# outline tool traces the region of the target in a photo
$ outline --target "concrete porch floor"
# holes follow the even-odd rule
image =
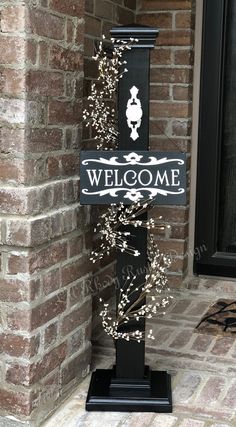
[[[233,336],[229,337],[200,334],[195,331],[195,327],[210,304],[221,298],[236,299],[236,281],[225,282],[209,279],[195,279],[183,285],[181,290],[172,292],[175,298],[174,302],[165,317],[151,321],[156,338],[154,342],[148,342],[146,348],[146,360],[152,369],[167,370],[172,375],[173,409],[173,414],[97,412],[86,412],[84,406],[90,379],[90,375],[83,381],[71,396],[50,419],[42,425],[46,427],[133,427],[236,427],[236,341]],[[93,369],[98,367],[110,368],[114,362],[114,350],[112,346],[112,341],[101,333],[94,341],[94,352]]]

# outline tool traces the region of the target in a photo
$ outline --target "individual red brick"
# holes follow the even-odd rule
[[[169,120],[159,120],[153,119],[155,120],[150,120],[150,134],[153,135],[165,135],[168,131],[167,126],[168,128]]]
[[[33,301],[38,294],[40,290],[40,285],[38,280],[22,280],[13,278],[7,277],[0,279],[0,301],[7,302],[17,302],[26,301],[28,302]]]
[[[176,10],[187,9],[191,10],[191,1],[185,0],[180,1],[166,0],[143,0],[142,3],[142,10],[150,10],[154,11],[165,10]]]
[[[29,416],[31,413],[36,400],[36,396],[35,393],[29,390],[25,392],[19,391],[13,390],[15,391],[8,390],[1,388],[0,391],[0,396],[1,406],[2,410],[5,410],[8,414],[12,414],[14,416],[18,415],[21,416]]]
[[[64,211],[62,215],[62,229],[64,234],[67,234],[77,229],[77,209],[73,208],[72,209]]]
[[[73,21],[69,19],[67,19],[67,25],[66,29],[67,33],[66,39],[68,43],[72,43],[74,39],[75,31],[75,26]]]
[[[25,254],[23,253],[15,255],[11,254],[8,257],[8,267],[7,269],[8,273],[12,275],[20,273],[28,273],[29,271],[29,257]]]
[[[183,281],[185,277],[185,273],[182,272],[182,274],[177,274],[179,273],[168,275],[168,286],[172,288],[176,288],[180,287],[183,283]]]
[[[43,303],[40,305],[32,309],[31,326],[31,330],[33,330],[45,324],[51,320],[55,318],[60,314],[65,311],[66,307],[66,304],[67,296],[66,292],[61,292]]]
[[[69,334],[69,333],[77,328],[89,319],[91,315],[91,301],[89,300],[84,303],[78,308],[77,308],[62,319],[61,328],[61,332],[62,336]]]
[[[236,381],[234,380],[232,384],[228,389],[225,397],[224,398],[223,402],[223,406],[225,406],[228,408],[229,408],[234,411],[234,409],[236,405]]]
[[[186,271],[188,266],[188,257],[186,256],[183,258],[176,258],[176,254],[175,253],[171,253],[171,265],[169,268],[169,270],[170,272],[181,273]]]
[[[54,157],[48,157],[47,160],[47,169],[48,175],[49,177],[53,177],[60,176],[60,169],[61,171],[60,164],[60,157],[56,158]]]
[[[191,121],[189,120],[176,120],[172,122],[172,134],[176,136],[191,136]]]
[[[194,41],[193,32],[190,30],[175,30],[177,31],[169,30],[161,30],[159,35],[157,44],[160,46],[192,46]]]
[[[68,0],[65,2],[60,1],[62,0],[51,0],[50,5],[51,9],[52,9],[63,14],[78,17],[78,18],[82,18],[83,17],[84,9],[84,1],[82,0]]]
[[[83,346],[84,342],[84,328],[81,328],[74,333],[68,338],[68,355],[70,356],[74,354],[79,352]]]
[[[64,176],[68,176],[79,175],[79,155],[76,153],[72,153],[74,154],[64,154],[61,158],[61,175]]]
[[[58,321],[47,326],[44,332],[44,348],[47,349],[47,348],[55,343],[58,337]]]
[[[60,73],[52,72],[48,72],[37,70],[30,70],[26,76],[26,85],[28,92],[42,96],[62,96],[64,92],[64,76]]]
[[[3,333],[1,334],[0,335],[0,343],[2,352],[15,357],[31,357],[37,354],[38,348],[39,350],[40,341],[39,336],[27,337],[8,333]]]
[[[45,248],[44,248],[39,251],[35,252],[30,256],[29,263],[29,269],[31,273],[33,273],[40,270],[48,268],[64,260],[66,260],[67,256],[67,246],[66,242],[62,242],[61,241],[53,243]]]
[[[188,104],[179,103],[155,102],[151,102],[150,105],[150,114],[152,117],[156,117],[156,116],[160,118],[171,117],[185,118],[190,116],[191,114],[191,106]]]
[[[151,50],[151,64],[154,65],[168,65],[172,64],[171,51],[171,49],[167,48],[158,48],[160,47]]]
[[[153,13],[143,14],[143,13],[137,16],[137,21],[139,24],[146,25],[154,27],[163,28],[172,28],[172,13],[168,13],[162,12],[160,13]]]
[[[6,7],[1,10],[1,30],[3,33],[6,32],[23,32],[25,29],[25,22],[27,11],[26,7],[23,5],[16,5],[12,6]]]
[[[75,261],[67,265],[62,268],[62,286],[66,286],[67,284],[71,283],[87,274],[91,271],[91,266],[88,259],[88,256],[82,256],[82,257]]]
[[[82,65],[82,59],[81,52],[63,48],[59,46],[53,46],[50,53],[50,59],[49,64],[52,69],[57,69],[67,71],[77,71]]]
[[[61,129],[33,128],[35,129],[29,129],[26,134],[27,136],[27,144],[26,146],[28,151],[32,153],[36,153],[52,151],[60,150],[62,147],[62,139],[63,135]]]
[[[196,338],[192,346],[192,350],[199,352],[206,352],[213,341],[214,338],[212,336],[205,334],[199,334]]]
[[[98,17],[106,19],[112,21],[113,17],[113,5],[105,0],[96,0],[95,5],[95,16]]]
[[[218,337],[216,342],[214,346],[211,350],[211,353],[218,356],[222,356],[227,354],[232,347],[234,343],[235,342],[233,338],[229,337]]]
[[[169,100],[170,98],[170,87],[166,85],[167,86],[161,85],[151,85],[150,90],[150,100]]]
[[[25,64],[30,66],[31,65],[36,65],[37,57],[37,42],[33,40],[28,40],[26,41],[25,54]]]
[[[30,332],[31,330],[31,310],[29,309],[22,310],[14,308],[15,309],[9,309],[6,315],[6,324],[8,329],[12,331]]]
[[[45,66],[47,66],[49,57],[49,44],[44,41],[40,41],[39,44],[39,61],[40,65]]]
[[[61,374],[61,384],[64,386],[69,383],[76,378],[85,375],[85,372],[88,372],[91,358],[91,347],[86,348],[82,353],[75,357],[62,367]]]
[[[188,101],[192,100],[192,90],[193,92],[192,86],[188,85],[190,86],[174,86],[173,89],[173,98],[174,100],[183,101]]]
[[[35,34],[49,38],[59,40],[64,40],[65,22],[64,18],[54,15],[48,13],[44,11],[37,10],[36,8],[29,9],[29,26],[34,35]]]
[[[151,82],[154,83],[187,83],[191,82],[192,78],[192,73],[190,69],[182,68],[152,68],[151,71]]]
[[[25,365],[18,363],[13,363],[9,365],[6,376],[8,382],[18,385],[24,385],[28,386],[35,383],[52,371],[58,366],[62,363],[66,356],[66,343],[62,343],[62,344],[52,350],[43,357],[41,361],[33,363],[34,364]]]
[[[24,152],[25,148],[25,130],[23,129],[17,129],[3,128],[3,126],[0,130],[0,153],[5,154],[9,154],[9,153],[13,154],[21,152],[21,153]]]
[[[14,160],[4,159],[0,159],[0,181],[6,181],[24,183],[25,181],[25,170],[24,172],[25,166],[25,162],[20,159]]]
[[[69,102],[53,101],[49,101],[49,124],[56,124],[73,125],[77,124],[81,116],[82,111],[82,107],[81,102],[74,102],[74,105],[71,101]]]
[[[193,65],[193,59],[194,61],[193,54],[193,50],[188,48],[189,49],[186,49],[176,50],[174,54],[175,62],[175,64],[180,65]]]
[[[193,17],[191,13],[192,12],[177,12],[175,16],[175,22],[176,28],[179,28],[184,29],[184,28],[188,29],[192,27],[193,25]]]
[[[17,37],[8,37],[1,35],[0,38],[0,51],[1,63],[4,64],[19,64],[24,61],[24,56],[25,42],[23,38]]]
[[[225,379],[221,377],[210,377],[205,385],[201,391],[201,392],[197,399],[197,402],[205,406],[205,405],[209,405],[218,401],[219,397],[225,386]]]
[[[161,252],[166,253],[176,253],[177,256],[183,256],[185,253],[187,249],[187,245],[185,240],[158,240],[157,245]]]
[[[85,37],[84,42],[84,51],[85,51],[87,56],[90,57],[94,55],[94,40],[87,37]],[[104,30],[103,33],[104,35]],[[87,18],[86,19],[87,21]]]
[[[84,240],[82,235],[78,236],[76,236],[76,237],[68,241],[69,255],[70,259],[71,258],[75,256],[79,256],[78,255],[82,254],[83,248],[83,240]],[[88,247],[91,248],[91,246]]]
[[[185,347],[189,342],[192,336],[192,332],[187,330],[180,332],[172,342],[171,341],[170,347],[173,348],[179,349]]]
[[[85,25],[85,34],[96,37],[101,37],[101,20],[98,19],[94,17],[88,16],[86,16]]]
[[[81,22],[79,22],[77,26],[76,33],[75,41],[75,45],[80,46],[80,49],[84,44],[84,27],[85,25],[83,21]],[[87,56],[89,56],[89,54],[84,48],[84,52],[85,51]],[[81,58],[81,63],[83,60],[83,55]]]
[[[85,3],[85,12],[91,13],[92,14],[94,10],[94,0],[87,0]],[[86,18],[87,20],[87,17]]]
[[[71,307],[79,302],[83,300],[84,292],[84,285],[83,281],[79,281],[81,282],[75,284],[75,285],[70,288],[70,297],[69,295],[70,301],[70,307]]]
[[[24,73],[22,70],[18,70],[8,69],[7,68],[0,71],[0,87],[1,93],[9,95],[18,95],[22,93],[25,89],[25,78]]]
[[[58,268],[56,269],[55,269],[46,273],[42,278],[42,290],[44,294],[44,295],[48,295],[53,292],[59,289],[60,285],[60,272]]]
[[[179,224],[181,225],[173,225],[171,226],[171,230],[170,237],[176,239],[183,239],[187,238],[188,234],[188,224],[183,224],[185,225]]]

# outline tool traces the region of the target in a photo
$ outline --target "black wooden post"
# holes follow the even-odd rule
[[[138,26],[132,26],[128,27],[116,27],[111,30],[111,34],[116,46],[116,39],[128,41],[132,38],[138,40],[134,42],[131,50],[125,51],[122,58],[127,61],[127,66],[128,72],[119,84],[118,105],[118,127],[119,133],[118,146],[118,150],[133,150],[137,151],[141,150],[145,151],[149,149],[149,101],[150,71],[150,49],[154,47],[158,33],[157,29],[148,27]],[[145,342],[138,343],[133,341],[118,340],[116,347],[116,378],[144,378],[145,372]],[[131,229],[135,247],[139,250],[140,256],[136,258],[126,254],[119,253],[117,257],[117,276],[119,284],[122,288],[125,280],[126,273],[130,270],[135,275],[138,270],[139,274],[135,282],[137,287],[141,286],[145,279],[145,270],[147,263],[147,231],[144,229]],[[132,138],[132,129],[128,126],[127,121],[129,114],[127,110],[127,105],[133,93],[132,88],[136,88],[138,102],[137,99],[130,102],[138,111],[137,104],[140,102],[139,106],[142,112],[141,123],[137,131],[138,135],[137,139]],[[145,321],[139,323],[139,329],[145,329]],[[133,327],[129,323],[128,328]],[[133,115],[135,121],[135,110]]]
[[[172,406],[170,376],[165,372],[151,372],[145,364],[145,344],[132,341],[118,340],[116,348],[116,365],[113,369],[107,370],[100,369],[93,373],[86,403],[86,409],[90,411],[115,411],[172,412]],[[118,115],[119,127],[119,139],[118,150],[148,151],[149,145],[149,85],[150,63],[150,49],[154,47],[158,32],[155,28],[135,26],[115,27],[110,31],[113,38],[127,41],[131,38],[138,39],[138,42],[134,42],[132,50],[124,52],[124,58],[127,62],[128,72],[120,82],[119,89]],[[136,283],[138,287],[144,282],[145,270],[147,263],[147,233],[145,229],[137,230],[132,229],[134,244],[141,254],[138,258],[125,254],[119,254],[117,260],[117,275],[121,287],[123,287],[129,270],[135,274],[139,271]],[[140,326],[145,329],[145,321]],[[132,324],[127,326],[132,328]],[[133,327],[137,329],[137,324]]]

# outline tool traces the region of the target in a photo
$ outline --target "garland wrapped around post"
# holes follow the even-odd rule
[[[152,204],[160,204],[160,199],[177,204],[185,199],[185,161],[183,157],[164,153],[146,158],[149,146],[149,94],[150,48],[153,48],[158,32],[155,28],[136,26],[130,27],[117,27],[111,30],[114,46],[111,54],[105,52],[102,41],[94,58],[98,63],[99,73],[98,84],[92,85],[88,106],[84,112],[84,120],[96,130],[97,150],[101,150],[101,157],[96,156],[94,151],[88,156],[81,154],[81,204],[95,196],[101,205],[106,203],[106,193],[115,200],[103,215],[95,230],[100,239],[98,248],[91,252],[91,260],[94,264],[105,255],[109,255],[111,250],[117,250],[117,277],[120,287],[117,292],[117,306],[116,313],[111,313],[109,305],[104,303],[100,314],[105,332],[112,337],[116,345],[116,365],[110,370],[98,370],[93,373],[86,403],[86,410],[172,412],[172,404],[170,375],[166,372],[151,371],[145,364],[145,319],[162,314],[172,298],[168,293],[166,270],[170,264],[170,259],[160,252],[152,234],[147,238],[152,229],[168,227],[160,217],[155,220],[147,216]],[[149,188],[145,181],[142,188],[134,188],[136,172],[128,169],[124,175],[134,176],[129,188],[123,187],[117,182],[118,188],[108,188],[113,185],[110,180],[113,170],[108,168],[116,166],[115,174],[122,173],[127,163],[120,161],[119,152],[127,152],[132,149],[132,153],[122,156],[128,163],[138,168],[139,174],[148,178],[152,175],[154,167],[157,172],[156,188]],[[135,273],[124,278],[124,268],[130,266]],[[163,165],[176,164],[170,171],[171,182],[168,177],[168,171],[163,169]],[[101,175],[105,172],[102,184],[105,190],[99,188]],[[146,334],[151,339],[155,339],[151,328]],[[111,157],[104,154],[110,150],[115,150]],[[159,202],[157,197],[153,198],[149,194],[159,194]],[[118,88],[118,106],[115,100]],[[93,169],[99,163],[100,170]],[[149,170],[148,165],[156,165]],[[83,188],[84,183],[91,188]],[[150,197],[145,199],[143,193]],[[118,121],[115,119],[118,110]],[[144,165],[147,169],[140,170]]]

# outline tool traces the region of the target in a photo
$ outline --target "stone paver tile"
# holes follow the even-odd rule
[[[122,427],[145,427],[149,426],[151,421],[152,421],[154,414],[152,413],[133,413],[129,415],[121,424]]]
[[[179,349],[185,347],[189,342],[192,337],[192,331],[183,331],[179,333],[171,343],[169,346],[169,347]]]
[[[219,356],[226,355],[228,352],[232,347],[235,341],[235,339],[230,337],[221,337],[217,338],[216,342],[211,351],[212,354]]]
[[[206,404],[210,404],[217,403],[217,401],[219,397],[225,386],[225,379],[221,377],[212,377],[208,379],[208,380],[197,399],[198,403],[203,405]]]
[[[232,425],[221,423],[213,423],[215,424],[211,424],[210,427],[232,427]]]
[[[223,400],[223,405],[231,409],[236,410],[236,381],[234,381],[234,383],[230,386],[224,399]]]
[[[196,302],[198,303],[194,303],[191,307],[190,306],[188,310],[187,308],[186,314],[191,314],[193,316],[197,316],[202,317],[204,315],[208,308],[210,304],[209,302]]]
[[[173,427],[175,426],[178,419],[177,417],[171,415],[161,414],[157,414],[150,425],[150,427]]]
[[[66,405],[62,405],[62,407],[50,418],[44,423],[43,422],[42,427],[63,427],[67,426],[68,427],[72,427],[77,426],[77,423],[83,420],[86,416],[86,412],[84,408],[84,405],[80,407],[79,403],[74,400],[70,401],[66,401]]]
[[[209,348],[215,338],[213,336],[205,334],[200,334],[196,337],[191,349],[198,352],[206,352],[208,348]]]
[[[191,398],[192,398],[200,384],[202,379],[200,374],[191,372],[185,372],[182,376],[178,375],[175,379],[173,390],[173,396],[174,404],[177,404],[189,402]]]
[[[183,314],[187,309],[190,305],[192,301],[191,300],[183,299],[184,300],[177,301],[175,305],[171,308],[170,313],[177,314]]]
[[[180,427],[203,427],[205,426],[205,422],[204,421],[196,420],[195,420],[191,418],[186,418],[188,419],[184,419],[179,426]]]
[[[117,427],[125,417],[126,419],[128,415],[127,413],[113,412],[92,412],[87,414],[87,416],[83,419],[78,421],[78,422],[75,427]],[[70,427],[66,423],[65,426]]]

